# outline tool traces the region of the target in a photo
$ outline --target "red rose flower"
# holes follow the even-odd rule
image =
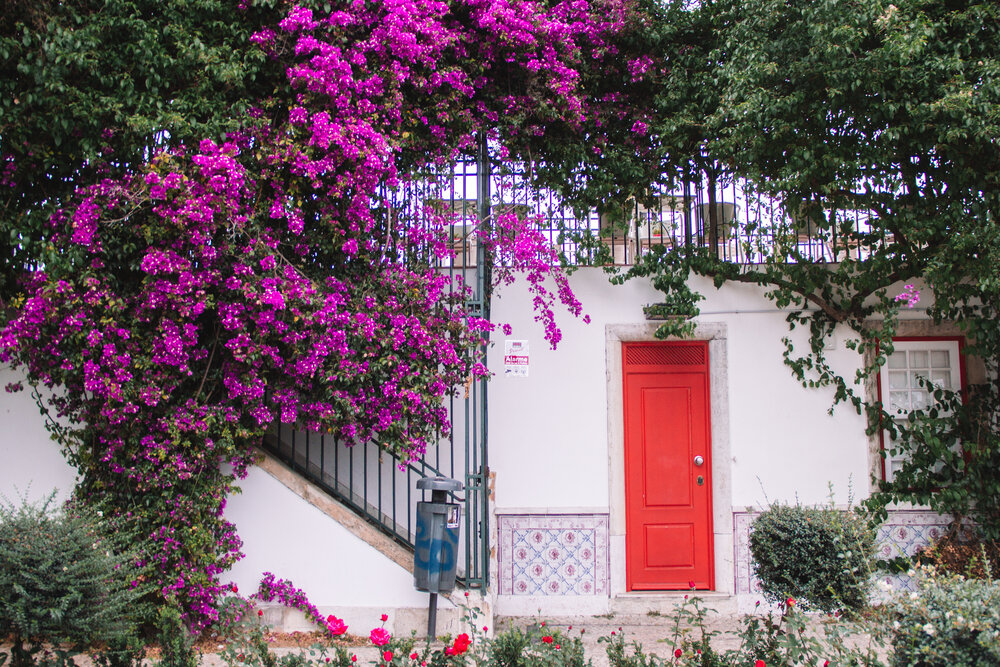
[[[676,648],[678,649],[675,649],[674,654],[676,658],[680,658],[682,654],[682,650],[680,648]]]
[[[373,629],[370,634],[370,641],[377,646],[383,646],[389,642],[391,638],[391,634],[383,628],[379,627]]]
[[[543,643],[551,644],[554,641],[552,636],[545,636],[541,638]]]
[[[388,615],[383,613],[381,616],[380,620],[385,623],[388,619]]]
[[[386,650],[382,655],[383,659],[387,663],[391,662],[393,658],[393,653],[394,652]]]
[[[460,633],[455,639],[452,646],[446,648],[446,655],[460,655],[466,652],[471,644],[470,636],[466,633]]]
[[[342,621],[344,620],[338,618],[331,614],[327,619],[327,624],[328,630],[331,634],[336,636],[346,634],[348,626]]]
[[[760,659],[758,659],[755,663],[755,667],[767,667],[765,661]]]

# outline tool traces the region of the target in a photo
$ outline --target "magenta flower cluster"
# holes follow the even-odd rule
[[[308,599],[303,590],[297,589],[290,580],[280,579],[270,572],[265,572],[259,586],[258,591],[250,598],[263,602],[278,602],[287,607],[300,610],[323,631],[332,638],[347,633],[347,626],[343,620],[332,615],[324,618],[317,608]]]

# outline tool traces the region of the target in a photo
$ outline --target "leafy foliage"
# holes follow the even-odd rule
[[[195,667],[199,664],[198,655],[193,645],[193,638],[183,620],[183,616],[175,601],[169,599],[166,604],[160,605],[157,610],[155,620],[156,635],[161,651],[158,667]]]
[[[867,605],[871,582],[871,566],[874,555],[874,537],[861,518],[852,513],[838,511],[832,508],[811,508],[794,505],[772,505],[755,520],[750,533],[750,549],[756,573],[766,600],[785,603],[790,597],[807,609],[813,608],[829,612],[845,609],[857,611]]]
[[[953,536],[945,535],[935,541],[919,552],[917,560],[921,564],[933,566],[939,573],[959,575],[969,578],[991,579],[995,578],[995,573],[1000,573],[1000,544],[993,542],[979,542],[963,539],[964,535]]]
[[[948,3],[901,1],[721,0],[695,3],[675,2],[644,8],[652,18],[622,48],[636,47],[650,59],[644,75],[634,82],[611,79],[619,90],[617,123],[596,117],[580,129],[567,129],[558,146],[533,148],[551,164],[538,170],[539,178],[552,188],[581,170],[588,175],[566,194],[613,209],[627,202],[649,199],[654,185],[672,188],[685,181],[713,185],[736,178],[783,209],[775,225],[743,220],[740,232],[754,263],[736,264],[721,259],[710,230],[704,244],[654,249],[614,280],[649,279],[666,296],[655,314],[669,316],[656,335],[689,335],[699,297],[690,286],[691,275],[709,276],[717,287],[729,282],[760,286],[775,306],[788,310],[789,329],[804,328],[810,336],[807,349],[798,349],[786,338],[785,363],[805,387],[829,387],[837,404],[845,403],[867,416],[870,434],[894,425],[881,404],[862,389],[884,364],[897,328],[902,284],[923,282],[921,305],[935,322],[957,323],[966,335],[968,354],[982,360],[987,379],[1000,373],[1000,277],[998,273],[1000,164],[995,144],[1000,124],[1000,10],[995,3],[970,0]],[[997,410],[1000,400],[997,383],[989,381],[961,392],[935,391],[938,402],[899,427],[897,446],[910,460],[892,482],[879,485],[867,506],[880,518],[890,502],[914,501],[955,517],[956,525],[973,516],[984,538],[1000,535]],[[858,352],[861,372],[846,379],[828,363],[824,342],[837,328],[850,330],[849,345]],[[835,261],[817,261],[802,249],[792,225],[808,229],[813,238],[832,249]],[[642,118],[645,149],[625,139],[625,119]],[[624,147],[606,164],[586,152],[606,144]],[[607,168],[607,179],[592,173]]]
[[[112,641],[130,635],[139,619],[136,602],[141,590],[134,586],[133,554],[121,550],[125,544],[110,535],[94,517],[68,511],[57,512],[52,509],[53,495],[44,502],[0,507],[0,613],[0,636],[13,635],[12,666],[33,665],[33,655],[42,650],[44,643],[68,643],[77,651],[95,641]]]
[[[583,667],[591,662],[584,657],[583,645],[579,636],[568,636],[557,629],[547,629],[543,623],[521,628],[513,627],[500,631],[488,644],[489,659],[483,663],[491,667],[527,667],[533,665],[548,665],[554,667]]]
[[[665,665],[685,667],[792,667],[803,665],[883,667],[878,628],[834,618],[823,624],[822,633],[809,628],[807,618],[794,604],[783,605],[779,616],[752,614],[741,618],[737,629],[725,633],[708,629],[708,610],[697,596],[688,598],[672,612],[675,620],[673,633],[664,639],[670,652],[664,657],[648,652],[637,642],[628,642],[621,629],[598,639],[607,645],[605,649],[610,667],[658,667]],[[717,647],[721,637],[730,645],[723,650]]]
[[[268,60],[259,50],[245,48],[250,35],[260,24],[277,22],[283,4],[275,0],[253,0],[236,9],[231,3],[209,0],[167,4],[145,0],[82,1],[69,3],[44,1],[8,1],[0,11],[0,262],[0,299],[5,303],[18,292],[18,276],[26,269],[51,259],[54,249],[41,242],[48,218],[77,187],[109,176],[116,177],[144,163],[154,145],[177,145],[206,138],[219,139],[242,124],[241,114],[257,101],[283,87],[283,76],[277,62]]]
[[[939,576],[930,569],[918,574],[919,591],[915,594],[902,596],[895,600],[892,608],[898,616],[893,624],[892,640],[893,652],[890,663],[894,667],[919,667],[925,665],[973,666],[996,664],[1000,657],[1000,587],[995,582],[986,580],[968,580],[956,575]]]

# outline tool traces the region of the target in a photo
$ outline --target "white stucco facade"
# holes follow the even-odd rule
[[[550,349],[531,313],[522,308],[529,298],[524,284],[505,288],[493,301],[492,319],[513,325],[512,339],[528,341],[530,357],[528,377],[504,376],[502,340],[491,351],[490,366],[497,374],[490,386],[490,467],[495,476],[495,510],[498,524],[496,573],[499,613],[561,613],[570,601],[553,591],[577,591],[578,579],[561,575],[560,564],[528,549],[528,558],[518,563],[518,544],[524,547],[524,536],[557,541],[573,530],[598,536],[593,522],[607,522],[607,545],[598,545],[595,567],[607,582],[595,584],[601,595],[575,595],[571,603],[599,614],[616,607],[615,601],[637,596],[626,589],[621,342],[651,340],[658,323],[646,321],[641,307],[661,299],[657,292],[641,281],[612,286],[601,271],[583,269],[572,275],[571,283],[591,320],[589,325],[563,314],[557,316],[564,335],[556,351]],[[773,502],[834,503],[841,507],[868,494],[874,465],[863,418],[849,405],[840,405],[831,415],[832,389],[805,389],[782,362],[783,337],[790,335],[785,316],[754,286],[728,286],[718,291],[707,281],[695,285],[705,294],[694,338],[708,341],[710,358],[714,572],[716,592],[731,596],[737,592],[738,516]],[[838,332],[826,354],[844,377],[852,378],[860,360],[856,352],[846,347],[847,332]],[[806,335],[791,335],[800,349],[807,349]],[[560,558],[574,560],[563,548]]]
[[[490,386],[490,465],[497,474],[496,503],[498,510],[551,507],[584,508],[609,506],[608,384],[622,379],[607,377],[605,328],[620,325],[647,324],[641,307],[660,300],[656,291],[638,282],[612,286],[600,270],[581,270],[572,276],[572,284],[592,322],[587,325],[564,314],[559,317],[564,337],[556,351],[550,349],[531,313],[522,309],[527,297],[522,285],[506,289],[493,301],[493,318],[514,325],[512,338],[529,340],[530,364],[529,377],[503,377],[503,346],[499,343],[491,350],[490,368],[499,373]],[[863,420],[850,406],[840,406],[830,415],[833,391],[804,389],[782,362],[782,337],[789,335],[785,317],[754,287],[736,286],[717,291],[706,281],[699,323],[725,325],[728,365],[724,390],[728,397],[731,459],[713,463],[732,467],[732,505],[756,507],[771,501],[827,502],[831,483],[836,502],[846,503],[851,487],[856,498],[868,493],[870,465]],[[856,352],[844,348],[845,332],[827,354],[848,378],[858,366]],[[806,347],[805,335],[797,337],[801,349]]]
[[[31,392],[22,374],[0,365],[0,449],[0,499],[19,505],[21,500],[40,501],[56,490],[58,500],[65,500],[75,483],[75,471],[65,460],[58,444],[51,439]],[[3,390],[6,386],[19,382],[24,386],[22,390],[11,393]]]
[[[489,353],[489,366],[496,374],[489,387],[489,469],[492,476],[491,517],[492,569],[489,596],[499,614],[605,613],[619,602],[637,598],[626,587],[621,355],[623,342],[653,340],[656,323],[646,321],[641,307],[661,299],[650,285],[639,280],[615,287],[599,269],[581,269],[570,280],[592,321],[588,324],[556,310],[563,337],[556,351],[550,349],[532,312],[526,285],[520,283],[498,290],[492,305],[492,320],[514,326],[510,337],[499,334]],[[714,593],[732,598],[750,594],[744,541],[751,513],[771,502],[832,503],[842,507],[866,496],[879,462],[861,416],[844,403],[831,414],[832,389],[805,389],[782,362],[783,337],[790,335],[784,315],[754,286],[728,286],[719,291],[706,281],[695,285],[705,294],[694,338],[707,341],[710,371],[711,473]],[[408,570],[264,471],[253,470],[243,484],[243,494],[230,497],[226,515],[237,524],[246,556],[229,574],[243,592],[253,590],[265,570],[293,581],[322,609],[340,615],[356,627],[373,627],[380,613],[425,608],[426,594],[415,592]],[[48,435],[29,393],[4,394],[0,420],[0,492],[9,497],[30,485],[35,498],[58,486],[64,496],[75,476]],[[529,342],[528,377],[504,376],[504,338]],[[849,332],[838,330],[826,354],[845,378],[852,378],[860,360],[846,345]],[[529,534],[538,542],[522,559],[516,545]],[[929,333],[919,310],[907,314],[916,328]],[[804,331],[791,335],[800,350],[806,347]],[[3,370],[0,385],[18,379],[18,374]]]

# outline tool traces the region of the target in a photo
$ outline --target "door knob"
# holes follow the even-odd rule
[[[697,466],[702,466],[704,462],[704,461],[703,457],[699,455],[694,457],[694,464]]]

